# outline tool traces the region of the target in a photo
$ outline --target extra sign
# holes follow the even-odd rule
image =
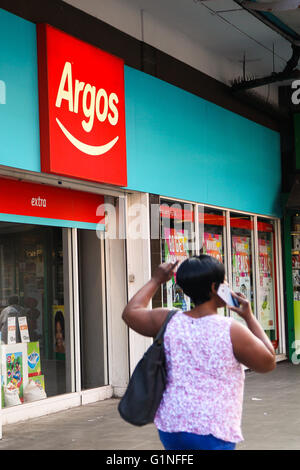
[[[124,85],[124,64],[122,60],[98,49],[48,25],[38,25],[39,94],[40,106],[41,153],[41,163],[42,171],[93,181],[123,186],[127,185],[126,160],[125,110]]]

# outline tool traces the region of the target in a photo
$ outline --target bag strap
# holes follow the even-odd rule
[[[162,343],[164,334],[166,328],[168,323],[175,313],[179,311],[178,309],[174,309],[170,311],[169,311],[165,321],[162,326],[154,340],[154,341],[159,343],[160,344]]]

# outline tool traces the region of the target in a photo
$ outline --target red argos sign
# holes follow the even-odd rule
[[[124,81],[124,64],[122,60],[98,49],[48,25],[38,25],[39,96],[40,104],[41,161],[42,171],[93,181],[123,186],[127,186]]]

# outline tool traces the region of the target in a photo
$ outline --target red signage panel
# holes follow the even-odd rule
[[[65,188],[59,188],[33,183],[23,182],[0,178],[0,213],[11,214],[33,217],[38,217],[74,221],[97,224],[104,223],[104,217],[96,216],[97,208],[104,203],[104,197],[100,195],[73,190]]]
[[[125,111],[124,76],[124,61],[48,25],[42,24],[37,26],[38,36],[39,89],[40,113],[41,163],[42,171],[93,181],[123,186],[127,186],[126,157]]]

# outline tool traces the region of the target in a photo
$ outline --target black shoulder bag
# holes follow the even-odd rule
[[[155,415],[160,403],[166,384],[166,368],[164,347],[163,338],[166,327],[169,321],[178,310],[171,310],[155,339],[142,358],[138,363],[130,379],[127,389],[118,406],[118,410],[122,418],[133,425],[140,426],[153,422]]]

